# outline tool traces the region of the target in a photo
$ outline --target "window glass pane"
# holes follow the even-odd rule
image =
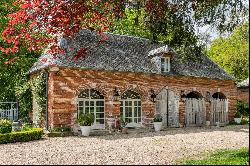
[[[134,106],[137,106],[137,103],[139,102],[135,101],[134,102]]]
[[[141,101],[138,101],[138,106],[141,106]]]
[[[96,107],[96,112],[104,112],[104,107]]]
[[[83,107],[79,107],[78,110],[82,112],[83,111]]]
[[[164,72],[165,70],[165,58],[161,58],[161,71]]]
[[[165,66],[165,71],[168,71],[168,63],[166,61]]]
[[[125,108],[125,117],[129,117],[129,113],[128,108]]]
[[[129,108],[129,117],[132,117],[132,108]]]
[[[102,118],[104,118],[104,113],[96,113],[96,117],[97,119]]]
[[[85,107],[85,113],[89,113],[89,107]]]
[[[132,122],[132,118],[125,118],[125,122],[129,122],[128,123]]]
[[[165,63],[165,58],[161,58],[161,64]]]
[[[126,91],[122,96],[122,99],[140,99],[140,95],[136,92],[130,90]]]
[[[135,106],[134,111],[134,117],[137,117],[137,108]]]
[[[93,89],[90,90],[90,95],[91,99],[104,99],[104,97],[100,92]]]
[[[141,117],[141,107],[138,107],[138,117]]]
[[[89,89],[87,89],[83,91],[79,94],[78,98],[89,98]]]
[[[132,106],[132,101],[129,101],[129,106]]]
[[[94,106],[94,101],[90,101],[90,106]]]
[[[96,124],[104,124],[104,119],[96,119]]]
[[[79,103],[79,106],[83,106],[83,101],[79,101],[78,105]]]
[[[96,112],[101,112],[100,109],[100,107],[96,107]]]
[[[89,106],[89,101],[85,101],[85,106]]]
[[[96,106],[104,106],[104,101],[97,101],[96,104]]]
[[[95,99],[104,99],[104,96],[99,92],[93,89],[87,89],[83,91],[79,94],[78,98],[79,96],[79,98],[83,98],[90,99],[88,98]]]
[[[90,107],[89,111],[90,113],[94,113],[94,107]]]
[[[138,123],[141,122],[141,118],[138,118]]]

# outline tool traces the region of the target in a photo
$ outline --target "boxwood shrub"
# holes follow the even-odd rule
[[[0,134],[0,144],[10,143],[19,142],[25,142],[34,140],[38,140],[42,138],[43,134],[43,129],[39,128],[35,128],[31,129],[27,131],[12,132],[10,133]]]
[[[9,133],[12,131],[12,123],[9,121],[4,119],[0,119],[0,134]]]

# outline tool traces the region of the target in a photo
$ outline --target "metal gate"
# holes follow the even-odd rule
[[[160,113],[163,118],[163,126],[168,127],[179,127],[179,97],[176,95],[175,95],[174,91],[172,91],[168,89],[164,89],[157,95],[156,108],[156,113]]]
[[[6,119],[14,121],[17,121],[18,119],[18,103],[16,102],[0,102],[0,119]]]
[[[186,98],[186,126],[201,126],[205,124],[206,114],[206,110],[205,101],[202,99],[190,98]]]
[[[210,121],[211,125],[216,125],[216,122],[219,122],[221,124],[227,124],[228,122],[228,100],[226,99],[212,99],[211,102],[211,108]]]

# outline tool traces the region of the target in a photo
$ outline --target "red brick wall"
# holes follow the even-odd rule
[[[49,90],[48,95],[49,126],[51,127],[63,125],[72,126],[75,122],[77,107],[76,109],[77,98],[78,94],[84,89],[93,88],[102,93],[105,97],[106,106],[105,107],[106,117],[110,111],[115,115],[119,115],[119,104],[113,102],[113,94],[116,86],[122,93],[129,89],[136,91],[141,95],[142,103],[142,110],[145,112],[155,112],[155,104],[150,101],[151,89],[157,94],[166,86],[180,96],[181,90],[184,90],[186,94],[194,90],[198,91],[205,97],[207,90],[212,94],[219,91],[226,95],[229,100],[229,119],[232,119],[235,112],[235,106],[237,95],[236,87],[233,81],[229,81],[201,78],[177,76],[163,76],[156,74],[149,74],[122,72],[100,71],[61,68],[57,74],[53,73],[49,73]],[[180,101],[180,122],[183,123],[185,115],[185,103]]]
[[[238,88],[237,90],[237,94],[238,100],[244,101],[245,102],[249,104],[249,88]]]

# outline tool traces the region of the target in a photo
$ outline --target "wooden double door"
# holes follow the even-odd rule
[[[174,91],[168,89],[164,89],[157,95],[156,106],[156,113],[161,115],[163,119],[163,126],[166,127],[179,127],[179,98],[174,92]]]

